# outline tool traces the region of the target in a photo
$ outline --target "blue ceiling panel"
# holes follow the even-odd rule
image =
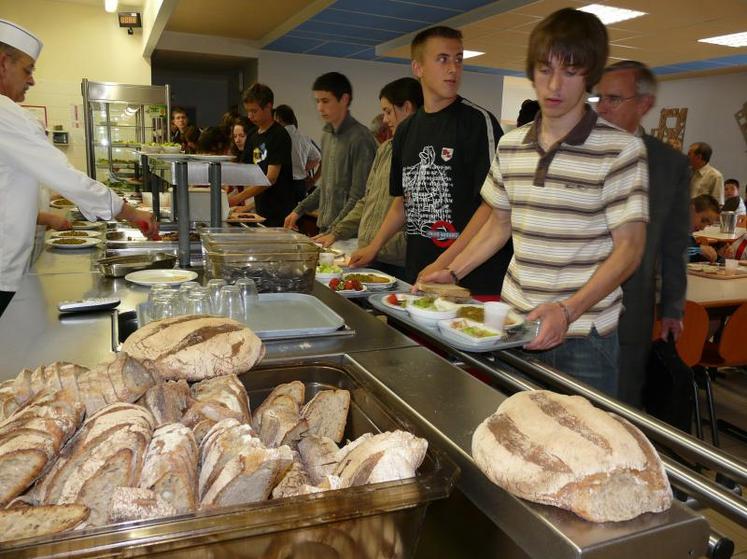
[[[715,63],[729,65],[742,65],[747,64],[747,52],[742,54],[738,54],[726,57],[713,58],[708,60]]]
[[[334,10],[326,10],[314,16],[310,21],[342,25],[353,26],[357,27],[360,33],[366,34],[372,30],[378,30],[395,32],[399,35],[408,33],[414,31],[430,24],[425,22],[384,17],[368,14],[364,14]]]
[[[417,6],[423,5],[443,8],[455,10],[459,12],[466,12],[485,5],[494,3],[496,0],[429,0],[415,1],[395,0],[405,4],[409,4]]]
[[[662,75],[688,72],[704,70],[710,70],[718,68],[723,68],[731,66],[747,65],[747,54],[739,54],[726,57],[720,57],[703,60],[657,67],[653,69],[655,74]]]
[[[309,49],[321,45],[325,41],[317,40],[313,40],[306,38],[299,38],[288,35],[285,35],[272,42],[265,47],[269,50],[274,50],[293,53],[304,53]]]
[[[296,38],[317,40],[324,41],[336,40],[339,35],[322,34],[300,30],[298,28],[286,35]],[[345,41],[351,41],[363,45],[374,47],[379,44],[378,40],[361,36],[357,36],[353,38],[345,37]]]
[[[346,2],[339,1],[326,11],[339,11],[347,13],[355,13],[368,14],[400,19],[415,21],[430,24],[438,23],[461,13],[461,11],[447,10],[420,5],[402,3],[383,0],[379,0],[376,2],[366,2],[360,6],[346,6],[352,2],[344,1]]]
[[[307,54],[325,56],[339,57],[344,58],[360,52],[366,50],[366,47],[362,47],[361,45],[341,42],[328,42],[306,51]]]
[[[299,25],[296,29],[299,30],[317,33],[325,35],[332,39],[339,37],[355,38],[362,37],[376,40],[379,42],[385,42],[399,37],[401,33],[383,30],[365,29],[349,26],[319,22],[312,19]]]

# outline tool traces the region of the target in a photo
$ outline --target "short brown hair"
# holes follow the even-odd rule
[[[539,63],[546,63],[555,56],[561,64],[576,67],[584,72],[587,91],[591,91],[592,87],[600,80],[609,52],[607,29],[595,15],[571,8],[564,8],[553,13],[540,22],[531,32],[526,62],[526,75],[533,82],[535,65]]]
[[[459,30],[444,26],[436,26],[424,30],[418,33],[411,42],[411,59],[421,61],[424,47],[428,39],[436,37],[463,41],[463,34]]]
[[[249,103],[256,103],[263,108],[270,104],[274,104],[274,92],[267,86],[260,83],[255,83],[245,90],[242,95],[242,101],[244,104]]]
[[[716,213],[720,213],[720,209],[719,202],[712,196],[708,194],[702,194],[692,199],[691,203],[695,211],[699,213],[706,211],[711,211]]]

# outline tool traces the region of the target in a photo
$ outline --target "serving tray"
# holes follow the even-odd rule
[[[346,298],[351,299],[357,299],[369,297],[372,292],[377,293],[384,293],[388,294],[394,292],[402,292],[409,291],[410,285],[403,281],[395,278],[396,280],[392,285],[374,290],[346,291],[337,293]],[[358,273],[362,274],[371,273],[389,275],[377,270],[369,268],[343,268],[342,276],[352,273]],[[329,290],[328,281],[316,280]]]
[[[398,310],[386,305],[383,301],[384,297],[390,296],[390,292],[371,294],[367,300],[373,308],[393,318],[406,324],[414,329],[447,345],[463,351],[479,353],[486,353],[525,345],[536,336],[539,326],[539,321],[527,321],[521,326],[506,333],[504,338],[489,345],[474,345],[454,336],[449,335],[440,330],[437,324],[429,326],[416,321],[404,310]],[[409,291],[409,289],[399,291]]]

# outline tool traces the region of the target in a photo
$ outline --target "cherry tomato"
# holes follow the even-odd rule
[[[329,281],[329,287],[334,290],[338,290],[338,286],[340,285],[341,281],[339,278],[334,278]]]
[[[344,283],[344,289],[347,290],[353,290],[355,289],[353,280],[346,280]]]
[[[387,298],[387,302],[393,305],[399,306],[399,301],[397,298],[396,294],[390,294]]]

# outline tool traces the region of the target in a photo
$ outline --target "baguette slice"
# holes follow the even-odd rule
[[[303,383],[299,381],[291,381],[293,382],[277,385],[257,409],[255,410],[252,425],[257,432],[261,430],[262,419],[266,410],[276,405],[276,400],[283,402],[293,408],[298,414],[305,401],[305,387]]]
[[[457,302],[465,302],[470,299],[471,295],[470,290],[455,284],[447,284],[428,282],[417,282],[415,286],[417,289],[425,294],[433,295],[441,297],[447,297]]]
[[[300,440],[298,444],[298,450],[303,465],[312,485],[319,485],[325,478],[333,473],[338,463],[338,457],[340,450],[333,440],[326,437],[321,437],[314,435],[308,435]]]
[[[108,518],[109,522],[119,522],[141,520],[174,516],[180,513],[172,505],[165,501],[155,492],[148,489],[127,487],[116,487],[113,492],[109,505]]]
[[[304,407],[301,412],[301,416],[308,422],[308,433],[330,438],[337,443],[341,442],[344,434],[350,403],[350,391],[337,389],[338,390],[323,390],[316,394]]]
[[[148,409],[153,415],[156,421],[156,427],[171,423],[179,422],[182,417],[191,404],[192,400],[190,389],[185,380],[169,381],[157,384],[148,389],[145,393],[136,403]]]
[[[193,384],[191,388],[192,397],[196,400],[201,401],[210,401],[219,403],[235,412],[242,415],[241,423],[251,423],[251,416],[248,396],[245,388],[243,384],[236,375],[226,375],[219,377],[209,379]]]
[[[0,510],[0,542],[8,542],[24,538],[36,537],[59,533],[73,529],[85,521],[89,515],[89,510],[86,506],[79,504],[69,504],[65,505],[50,505],[34,507],[28,507]]]

